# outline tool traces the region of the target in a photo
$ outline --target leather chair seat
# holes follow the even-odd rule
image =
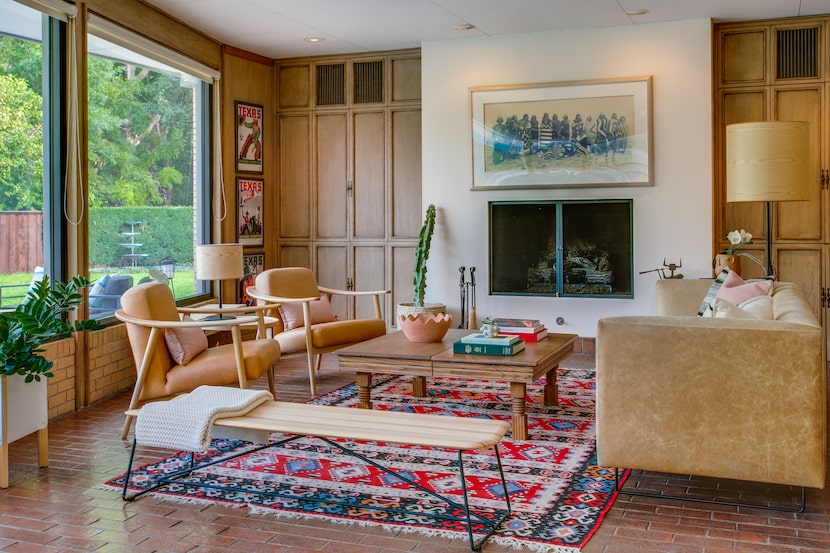
[[[387,334],[385,321],[378,319],[357,319],[355,320],[346,320],[327,323],[319,323],[312,326],[312,342],[315,347],[320,348],[344,345],[348,345]],[[279,342],[282,353],[294,353],[306,350],[306,343],[305,328],[301,327],[277,334],[275,338]]]

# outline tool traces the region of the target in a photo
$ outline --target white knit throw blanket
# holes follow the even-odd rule
[[[200,386],[185,396],[173,400],[148,403],[141,408],[137,417],[135,437],[138,444],[148,446],[179,450],[203,452],[209,449],[213,424],[216,419],[243,416],[263,402],[273,399],[270,392],[219,386]]]

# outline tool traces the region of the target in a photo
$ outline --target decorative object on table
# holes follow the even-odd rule
[[[313,438],[303,438],[270,451],[268,464],[252,462],[263,457],[258,454],[209,467],[191,476],[201,483],[220,477],[220,486],[210,493],[194,488],[152,491],[152,496],[166,501],[196,500],[206,504],[244,507],[241,516],[259,513],[355,523],[398,532],[403,528],[407,536],[436,535],[462,543],[466,538],[465,525],[440,518],[448,508],[423,494],[410,492],[404,484],[391,481],[385,473]],[[532,550],[577,553],[596,532],[615,500],[613,469],[596,466],[594,370],[559,369],[561,399],[558,408],[528,403],[532,439],[518,442],[508,435],[500,444],[502,462],[511,495],[512,518],[490,538],[495,544]],[[436,377],[435,385],[442,393],[423,398],[411,397],[411,377],[376,376],[374,384],[375,409],[382,410],[510,420],[511,400],[508,386],[493,386],[492,382],[470,382]],[[460,487],[448,485],[459,477],[456,468],[446,462],[447,450],[351,441],[347,444],[370,456],[385,450],[390,468],[413,474],[418,481],[435,488],[447,483],[447,492],[461,499]],[[502,500],[493,484],[499,478],[493,453],[482,450],[475,485],[469,488],[471,507],[489,506]],[[160,475],[189,467],[190,452],[181,452],[135,470],[129,492],[139,492],[152,486]],[[230,486],[299,496],[350,498],[348,504],[339,501],[309,509],[309,505],[289,499],[285,501],[262,500],[262,496],[229,491]],[[310,403],[342,407],[346,412],[358,402],[357,385],[352,384],[315,398]],[[200,462],[227,456],[232,451],[253,447],[250,443],[220,439]],[[400,504],[401,510],[424,509],[423,516],[399,516],[387,511],[360,507]],[[122,476],[108,481],[104,488],[120,494],[124,480]],[[528,393],[536,398],[542,394],[543,383],[528,384]],[[548,475],[544,478],[527,478],[527,472]]]
[[[486,317],[482,322],[482,325],[479,329],[483,335],[492,338],[498,336],[499,332],[499,325],[494,322],[490,317]]]
[[[459,342],[471,344],[496,345],[511,345],[519,341],[520,337],[516,335],[500,335],[502,334],[489,335],[478,333],[474,333],[461,338]]]
[[[514,335],[529,343],[538,342],[548,336],[548,330],[540,320],[536,319],[496,318],[495,318],[494,321],[499,327],[499,335]]]
[[[476,268],[471,266],[469,269],[470,275],[470,281],[465,281],[465,266],[459,267],[460,278],[459,281],[461,313],[461,321],[458,327],[460,329],[477,329],[475,289],[476,284],[475,279],[475,272]]]
[[[752,234],[747,232],[743,229],[737,229],[730,231],[727,235],[727,239],[730,245],[726,248],[713,259],[713,269],[715,275],[719,274],[726,266],[733,272],[740,274],[741,268],[740,258],[736,252],[741,248],[753,243],[752,238]]]
[[[244,276],[243,257],[243,245],[238,243],[229,243],[225,244],[205,244],[196,246],[195,259],[195,278],[199,280],[217,280],[218,292],[218,303],[221,310],[223,303],[223,291],[222,280],[238,280]],[[220,313],[209,316],[206,320],[234,319],[234,316]]]
[[[48,395],[46,379],[52,377],[53,361],[44,358],[43,345],[52,341],[70,337],[73,332],[100,328],[100,324],[93,320],[79,320],[72,324],[65,317],[83,303],[83,289],[91,283],[85,277],[77,276],[66,282],[51,283],[47,275],[33,281],[25,298],[14,309],[0,312],[0,488],[8,488],[8,449],[9,443],[37,431],[39,435],[38,446],[38,465],[44,467],[48,465]]]
[[[472,343],[466,342],[462,339],[453,343],[453,352],[460,354],[490,355],[499,356],[512,356],[517,354],[524,350],[526,346],[526,342],[522,339],[518,339],[509,344],[499,343],[490,344],[488,343]],[[499,338],[491,338],[496,342]]]
[[[660,279],[682,279],[684,274],[675,274],[675,271],[682,267],[682,257],[678,264],[672,263],[666,263],[666,258],[663,259],[663,267],[639,272],[641,275],[653,272],[657,272]],[[665,275],[667,269],[669,272],[669,276]]]
[[[446,312],[446,305],[442,303],[425,303],[427,264],[435,224],[436,208],[431,203],[426,210],[425,217],[419,236],[419,242],[416,248],[413,280],[414,288],[413,302],[398,303],[397,314],[398,327],[411,341],[420,342],[429,342],[440,341],[446,333],[452,321],[452,315]]]
[[[651,77],[642,77],[478,87],[471,88],[473,173],[473,190],[537,188],[570,188],[600,186],[653,186],[651,102]]]
[[[765,246],[766,278],[775,279],[775,271],[772,259],[773,247],[772,202],[809,200],[811,195],[810,186],[810,146],[809,123],[800,121],[766,121],[734,124],[726,126],[726,202],[765,201],[765,225],[766,237]]]

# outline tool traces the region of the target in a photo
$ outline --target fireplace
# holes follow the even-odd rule
[[[621,200],[499,201],[489,203],[489,292],[494,295],[512,295],[631,298],[633,294],[632,199]]]

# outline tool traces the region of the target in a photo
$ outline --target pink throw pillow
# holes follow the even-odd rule
[[[165,341],[171,355],[178,365],[182,365],[186,364],[202,352],[208,349],[208,340],[202,328],[196,327],[184,327],[182,328],[169,328],[165,329]],[[183,320],[188,321],[193,320],[188,316],[184,316]]]
[[[758,296],[769,295],[772,288],[772,280],[762,280],[747,282],[743,279],[736,272],[730,271],[717,293],[716,298],[720,298],[736,305]]]
[[[289,330],[305,326],[304,325],[302,302],[284,303],[280,305],[279,311],[285,330]],[[336,317],[331,307],[330,301],[326,295],[321,295],[320,300],[309,301],[311,322],[313,324],[337,321]]]

